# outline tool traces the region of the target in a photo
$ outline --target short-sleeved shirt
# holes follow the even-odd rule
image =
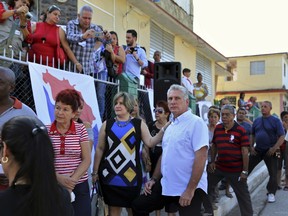
[[[182,85],[192,94],[193,94],[194,87],[192,81],[188,78],[184,76],[183,76],[181,80]]]
[[[250,147],[249,139],[245,130],[245,129],[236,122],[235,121],[233,126],[230,130],[226,131],[223,124],[216,125],[212,142],[216,146],[218,155],[216,162],[216,168],[222,171],[227,172],[241,172],[243,169],[243,161],[241,147]]]
[[[253,126],[249,123],[244,121],[240,123],[239,122],[237,123],[241,126],[245,128],[243,129],[245,129],[248,136],[249,137],[251,133],[252,127]]]
[[[282,123],[279,118],[271,115],[268,117],[259,117],[255,119],[252,126],[252,130],[251,134],[255,136],[256,146],[257,147],[255,147],[257,151],[264,152],[268,150],[269,148],[274,146],[277,141],[279,137],[284,135],[284,129]]]
[[[187,187],[192,174],[192,167],[195,162],[195,153],[203,147],[209,146],[208,129],[204,121],[199,117],[193,114],[190,109],[176,118],[174,120],[165,131],[162,141],[162,147],[163,149],[161,165],[161,172],[163,176],[161,180],[162,190],[162,195],[171,196],[181,196]],[[197,187],[206,192],[207,190],[207,175],[205,168]]]
[[[14,97],[10,97],[14,100],[14,102],[13,106],[8,109],[1,114],[0,117],[0,129],[4,124],[4,123],[8,121],[10,119],[16,116],[29,116],[36,117],[36,115],[32,109],[23,103],[18,100],[18,99]]]
[[[81,142],[88,142],[85,144],[89,145],[88,132],[83,124],[72,121],[69,130],[63,135],[58,131],[56,125],[56,120],[50,125],[46,126],[53,145],[55,161],[54,160],[55,169],[58,174],[67,175],[71,175],[78,167],[82,161],[81,154],[82,154],[81,147]],[[88,179],[87,171],[79,180],[78,183],[81,183]]]
[[[138,62],[133,55],[134,54],[127,54],[126,56],[126,60],[124,66],[123,64],[124,72],[129,76],[134,78],[135,77],[139,79],[140,79],[140,75],[141,69],[142,68],[144,68],[148,66],[148,62],[147,60],[145,51],[138,45],[137,46],[137,51],[136,51],[140,60],[144,63],[141,67]],[[129,47],[125,48],[127,49],[131,48]]]

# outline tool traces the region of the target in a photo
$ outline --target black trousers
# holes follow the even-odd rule
[[[179,211],[179,216],[201,216],[201,206],[203,202],[203,197],[207,195],[203,190],[199,188],[195,190],[194,196],[192,200],[190,205],[185,207],[180,206],[179,201],[180,196],[171,197],[173,196],[162,196],[162,190],[161,183],[158,181],[152,189],[152,193],[148,195],[141,195],[135,200],[134,200],[132,204],[133,216],[149,216],[149,213],[155,210],[162,209],[165,205],[165,211],[170,213]]]
[[[267,185],[266,188],[268,192],[269,193],[273,193],[275,196],[277,189],[278,186],[277,181],[277,167],[278,159],[275,155],[271,156],[267,156],[266,153],[267,152],[257,152],[257,154],[255,155],[251,155],[250,153],[249,160],[249,175],[253,170],[263,159],[265,163],[268,170],[269,176],[269,180]]]
[[[245,182],[239,181],[240,174],[239,172],[235,173],[225,172],[221,171],[217,168],[213,173],[209,173],[208,176],[208,193],[210,197],[212,193],[213,195],[216,187],[217,187],[218,182],[222,180],[225,176],[227,178],[226,179],[230,181],[231,186],[233,189],[236,195],[238,202],[240,210],[242,216],[252,216],[253,212],[251,200],[249,190],[248,192],[248,187],[247,182]],[[212,200],[212,197],[209,198]]]

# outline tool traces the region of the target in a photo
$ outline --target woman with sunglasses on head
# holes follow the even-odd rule
[[[26,34],[27,40],[29,40],[31,44],[31,48],[28,54],[29,61],[34,62],[53,67],[58,68],[59,63],[57,57],[57,47],[58,43],[57,36],[60,43],[71,62],[75,65],[78,72],[82,72],[82,66],[77,60],[74,54],[71,50],[68,43],[64,30],[60,27],[56,26],[59,22],[61,14],[61,9],[55,5],[51,5],[48,9],[45,17],[44,18],[43,22],[38,22],[32,25],[32,32],[30,35],[27,31]]]
[[[57,180],[63,186],[71,193],[71,196],[75,195],[75,201],[72,199],[72,204],[74,208],[75,216],[91,216],[91,209],[89,188],[87,171],[91,162],[91,149],[86,128],[82,123],[78,123],[73,120],[78,110],[78,106],[81,104],[80,97],[77,91],[72,89],[66,89],[61,91],[56,95],[55,102],[55,109],[54,111],[55,119],[52,124],[47,126],[49,136],[51,138],[55,154],[55,165]]]
[[[5,174],[8,178],[10,187],[6,190],[0,193],[0,203],[1,215],[6,216],[52,216],[74,216],[73,209],[70,200],[70,195],[67,190],[61,187],[57,182],[54,165],[54,156],[52,144],[45,127],[41,121],[34,117],[23,116],[19,116],[11,119],[4,124],[1,133],[0,156],[3,169]]]
[[[106,49],[111,55],[111,59],[113,63],[113,66],[116,71],[117,75],[119,75],[122,73],[122,69],[124,62],[125,64],[126,57],[125,52],[122,46],[119,46],[119,42],[117,33],[114,31],[110,31],[111,39],[111,43],[109,43],[106,45]]]

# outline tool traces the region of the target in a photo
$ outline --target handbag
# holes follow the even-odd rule
[[[105,204],[102,192],[99,181],[97,180],[94,184],[92,188],[91,201],[91,207],[92,215],[97,216],[107,216],[108,214],[108,209],[106,205]]]
[[[60,63],[61,68],[68,60],[67,56],[66,54],[60,43],[59,28],[58,26],[56,33],[57,31],[56,36],[57,43],[56,54],[56,58],[59,65]]]

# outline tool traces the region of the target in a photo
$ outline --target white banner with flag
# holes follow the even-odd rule
[[[94,82],[94,78],[86,75],[76,73],[68,72],[54,68],[29,62],[29,68],[32,88],[36,111],[38,118],[45,124],[51,124],[54,120],[54,113],[55,97],[61,90],[66,89],[73,89],[77,91],[84,100],[83,112],[82,110],[81,118],[84,122],[86,121],[91,123],[93,129],[94,135],[94,139],[98,139],[98,133],[102,123],[99,112]],[[92,156],[94,151],[96,142],[99,140],[95,140]]]

